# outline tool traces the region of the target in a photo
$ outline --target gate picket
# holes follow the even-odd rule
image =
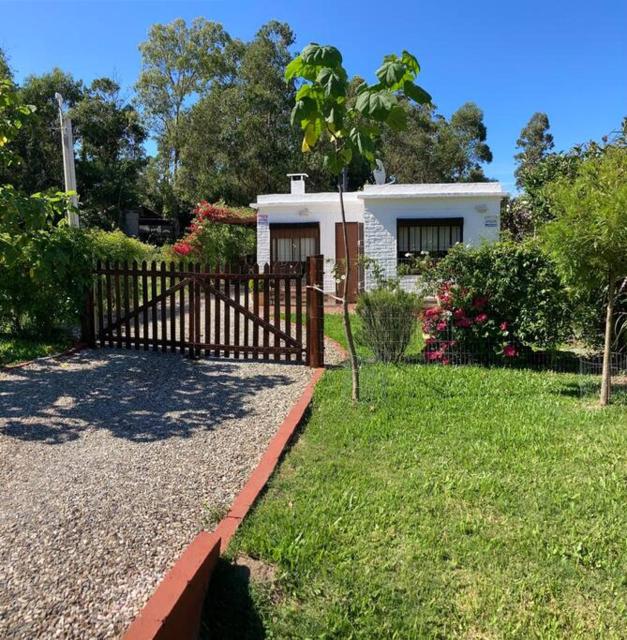
[[[129,313],[130,311],[129,278],[128,261],[123,261],[123,274],[124,318],[124,340],[126,349],[131,347],[131,338]]]
[[[307,331],[307,345],[304,344],[304,293],[301,274],[292,268],[285,269],[270,265],[234,268],[217,264],[214,269],[199,263],[151,263],[97,261],[94,271],[95,284],[89,291],[91,303],[86,304],[85,325],[93,328],[98,346],[153,349],[164,352],[177,350],[194,358],[206,356],[303,362],[304,356],[315,342],[317,352],[321,350],[321,338],[314,342]],[[321,331],[321,294],[307,288],[307,298],[317,302],[316,312],[309,315],[318,317],[313,330]],[[316,262],[316,268],[308,270],[320,279],[320,265]],[[320,363],[319,352],[313,360]]]
[[[132,268],[132,278],[133,300],[133,308],[136,309],[139,307],[139,287],[138,266],[136,261],[133,261]],[[134,329],[134,347],[136,350],[140,349],[139,315],[136,313],[133,319]]]

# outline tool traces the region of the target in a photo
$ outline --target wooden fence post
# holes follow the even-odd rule
[[[85,300],[83,312],[81,315],[81,341],[92,348],[96,346],[95,327],[95,315],[93,289],[93,284],[90,283],[85,293]]]
[[[324,259],[322,255],[307,257],[307,364],[313,368],[324,367],[324,303],[322,290],[323,286],[323,271]]]

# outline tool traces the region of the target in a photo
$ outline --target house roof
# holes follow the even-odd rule
[[[479,183],[438,183],[365,185],[363,191],[347,192],[343,196],[346,202],[355,202],[359,200],[380,199],[403,199],[445,197],[493,197],[501,199],[508,195],[499,182],[483,182]],[[338,203],[338,192],[311,193],[297,194],[292,193],[259,195],[256,202],[251,204],[252,208],[257,209],[263,206],[302,206],[319,203]]]
[[[302,206],[319,203],[324,204],[329,203],[338,204],[338,192],[309,192],[311,193],[297,194],[288,193],[278,194],[258,195],[257,202],[249,204],[252,208],[257,209],[263,206],[273,205],[276,206],[284,205],[291,206]],[[356,202],[360,192],[344,192],[344,198],[345,202]]]
[[[494,197],[503,198],[509,195],[503,189],[499,182],[483,182],[479,183],[453,183],[405,184],[365,185],[363,191],[357,194],[357,198],[364,200],[372,199],[401,198],[442,197]]]

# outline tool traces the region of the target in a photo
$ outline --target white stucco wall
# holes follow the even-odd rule
[[[335,224],[342,221],[337,193],[323,201],[307,203],[281,204],[258,202],[257,235],[257,261],[260,266],[270,262],[270,224],[277,224],[319,223],[320,232],[320,251],[325,259],[325,277],[324,290],[335,293],[335,284],[332,273],[333,263],[335,256]],[[346,218],[348,222],[361,222],[363,218],[363,204],[352,194],[347,194],[345,201]]]
[[[388,277],[396,276],[397,258],[397,220],[416,218],[464,218],[463,239],[464,244],[476,245],[484,241],[498,241],[500,224],[500,199],[493,197],[446,197],[403,199],[364,199],[364,254],[379,262],[384,274]],[[408,277],[404,285],[409,288],[415,287],[415,278]],[[365,285],[368,289],[373,285],[372,276],[367,273]]]
[[[450,185],[367,185],[363,191],[344,194],[347,222],[364,222],[364,254],[378,261],[387,277],[395,277],[397,272],[397,219],[418,218],[464,218],[463,243],[471,245],[498,240],[500,225],[500,201],[505,194],[498,183],[460,184]],[[318,223],[320,231],[320,252],[325,256],[325,291],[335,291],[332,269],[335,256],[335,224],[341,220],[338,193],[314,193],[300,194],[292,193],[260,196],[254,205],[258,212],[257,233],[257,260],[260,265],[270,262],[270,224]],[[416,286],[416,276],[403,277],[403,287],[414,290]],[[372,276],[366,273],[366,288],[373,286]]]

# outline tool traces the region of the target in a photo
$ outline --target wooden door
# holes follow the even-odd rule
[[[359,258],[362,252],[363,223],[354,222],[347,223],[348,245],[351,269],[347,292],[348,302],[355,302],[361,287],[362,276]],[[342,274],[345,262],[345,256],[343,236],[342,223],[336,223],[335,230],[335,238],[336,260],[338,264],[338,273]],[[343,292],[343,282],[336,284],[336,292],[339,297]]]

